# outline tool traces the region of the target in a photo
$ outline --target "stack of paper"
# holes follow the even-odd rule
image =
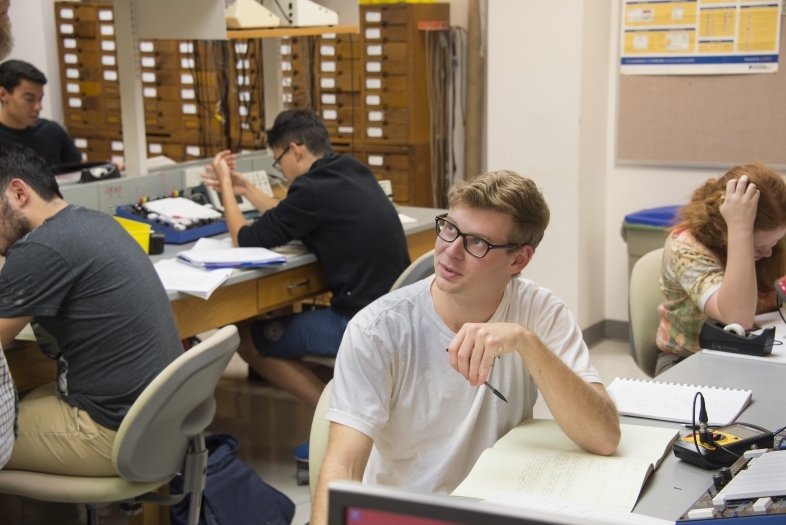
[[[227,247],[222,241],[202,243],[207,239],[200,239],[192,249],[178,253],[177,259],[193,266],[204,269],[227,269],[261,267],[287,263],[287,257],[264,248],[241,248]]]
[[[209,271],[185,265],[173,259],[158,261],[154,266],[164,287],[168,291],[174,291],[186,293],[206,300],[230,275],[233,269],[221,269]]]

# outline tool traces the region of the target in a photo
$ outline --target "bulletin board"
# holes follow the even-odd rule
[[[758,161],[781,168],[786,166],[786,65],[781,64],[781,71],[773,74],[731,75],[620,76],[618,116],[617,159],[622,164],[688,166],[724,166]],[[780,56],[786,58],[786,24],[781,24]]]

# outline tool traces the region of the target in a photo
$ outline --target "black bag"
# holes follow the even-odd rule
[[[288,497],[265,483],[251,467],[236,457],[239,445],[235,437],[228,434],[217,434],[206,437],[205,442],[209,453],[206,483],[202,501],[199,525],[290,525],[295,511],[295,505]],[[171,517],[172,525],[186,525],[188,518],[189,495],[184,500],[171,507]],[[183,476],[181,473],[170,482],[171,494],[180,494],[183,490]]]

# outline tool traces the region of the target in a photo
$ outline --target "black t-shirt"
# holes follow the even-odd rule
[[[410,263],[405,235],[398,214],[370,170],[350,156],[332,154],[316,161],[308,172],[296,178],[290,186],[287,197],[276,207],[263,214],[253,225],[241,228],[238,237],[240,246],[249,247],[256,246],[269,248],[281,245],[298,238],[315,254],[321,263],[332,295],[331,306],[341,315],[352,316],[374,300],[388,292],[395,281]]]
[[[73,141],[60,125],[47,119],[39,118],[34,125],[22,130],[12,129],[0,123],[0,140],[19,143],[32,149],[46,161],[47,165],[52,166],[67,163],[76,163],[82,161],[82,154],[76,147]]]
[[[66,403],[84,410],[100,425],[116,431],[130,407],[148,384],[170,363],[183,353],[168,297],[148,256],[111,215],[70,205],[11,246],[0,275],[0,318],[32,317],[46,332],[55,338],[61,354],[59,358],[58,388]]]

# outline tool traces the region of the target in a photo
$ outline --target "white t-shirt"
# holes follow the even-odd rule
[[[437,315],[430,292],[433,276],[382,297],[358,313],[347,326],[338,354],[327,420],[350,427],[370,437],[374,442],[363,482],[404,487],[415,491],[451,493],[466,476],[482,452],[520,422],[531,417],[538,390],[518,353],[506,354],[496,360],[488,379],[510,402],[506,404],[484,386],[474,387],[451,367],[446,349],[455,335]],[[516,322],[531,330],[569,367],[587,382],[602,382],[591,362],[580,331],[567,307],[549,291],[528,280],[513,278],[507,286],[501,303],[489,322]]]

